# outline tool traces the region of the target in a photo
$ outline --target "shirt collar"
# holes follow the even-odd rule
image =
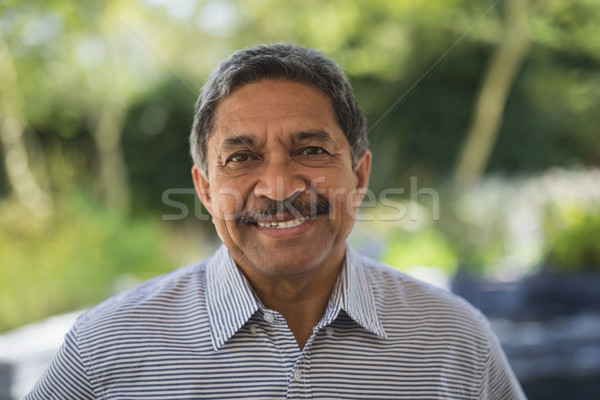
[[[344,310],[353,320],[365,329],[382,338],[388,338],[381,321],[373,292],[371,280],[369,279],[366,266],[360,256],[348,245],[346,245],[346,256],[344,265],[334,288],[327,311],[323,320],[320,325],[324,326],[332,322],[338,314],[340,309]]]
[[[237,332],[259,308],[259,303],[250,287],[249,283],[238,268],[226,247],[222,245],[213,256],[207,266],[206,277],[207,297],[207,309],[210,326],[212,343],[216,351]]]
[[[207,308],[213,346],[216,351],[231,338],[252,316],[260,308],[260,303],[254,294],[248,282],[235,263],[226,247],[222,245],[208,263],[206,274],[207,288]],[[347,245],[344,265],[337,280],[324,317],[316,327],[320,328],[329,324],[336,318],[340,310],[344,310],[353,320],[365,329],[383,338],[387,336],[380,319],[372,289],[365,265],[359,255]]]

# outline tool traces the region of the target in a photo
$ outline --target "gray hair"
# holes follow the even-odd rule
[[[220,102],[241,86],[265,79],[284,79],[313,86],[321,90],[331,98],[334,111],[340,126],[351,146],[352,168],[356,167],[359,158],[367,148],[368,144],[366,133],[367,124],[365,116],[359,106],[347,77],[340,67],[331,59],[316,50],[289,44],[275,44],[271,45],[261,45],[238,51],[222,62],[212,74],[204,86],[195,106],[194,120],[190,140],[190,151],[195,164],[207,175],[206,154],[206,144],[214,128],[215,111]]]

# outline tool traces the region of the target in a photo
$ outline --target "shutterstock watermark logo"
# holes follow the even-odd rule
[[[282,201],[270,200],[271,196],[258,197],[230,188],[225,188],[214,195],[212,202],[221,202],[227,205],[228,212],[218,218],[244,221],[278,215],[288,214],[296,218],[321,214],[326,214],[332,219],[343,212],[354,217],[356,221],[398,221],[408,219],[415,222],[423,217],[424,203],[429,210],[427,217],[437,221],[440,217],[440,195],[435,189],[427,187],[419,188],[417,177],[411,177],[409,187],[386,188],[377,194],[370,189],[363,190],[339,188],[322,189],[323,179],[318,178],[311,182],[310,189],[300,193],[295,193]],[[205,209],[193,188],[170,188],[162,192],[162,202],[170,211],[162,215],[162,220],[169,221],[183,220],[192,214],[198,220],[209,221],[212,217]],[[278,181],[275,198],[284,198],[284,183]]]

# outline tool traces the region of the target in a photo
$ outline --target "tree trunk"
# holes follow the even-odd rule
[[[0,33],[0,139],[4,152],[4,162],[9,184],[19,202],[38,217],[46,217],[50,215],[53,208],[52,197],[42,189],[37,183],[32,172],[23,134],[26,126],[23,108],[24,102],[17,84],[17,72],[9,49]]]
[[[460,191],[477,183],[484,172],[502,124],[503,114],[507,98],[518,72],[524,61],[529,47],[527,23],[527,0],[506,0],[504,4],[505,8],[505,39],[499,45],[488,66],[472,119],[469,130],[456,167],[453,179],[454,187]]]

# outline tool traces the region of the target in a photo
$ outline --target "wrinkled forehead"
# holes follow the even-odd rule
[[[333,141],[348,142],[339,125],[329,96],[318,89],[308,85],[290,81],[274,80],[263,80],[258,82],[245,85],[234,92],[220,102],[215,111],[214,129],[209,142],[216,143],[228,141],[232,138],[254,136],[255,142],[267,139],[274,136],[290,140],[298,139],[299,134],[304,133],[303,138],[309,138],[311,133],[313,139],[322,139],[324,135],[329,135]]]

